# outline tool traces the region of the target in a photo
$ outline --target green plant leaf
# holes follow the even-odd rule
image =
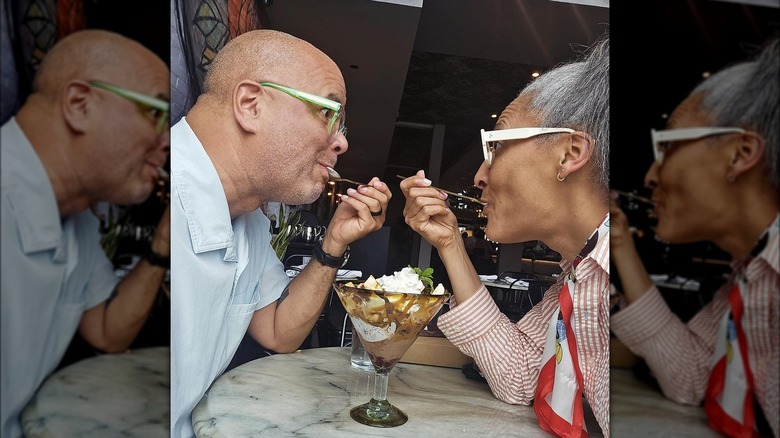
[[[271,241],[271,245],[280,261],[282,262],[288,246],[291,241],[297,234],[293,231],[300,221],[301,213],[299,209],[287,214],[287,210],[283,204],[280,210],[278,219],[279,233],[272,237]]]
[[[424,271],[418,267],[414,267],[413,270],[419,277],[421,281],[427,287],[429,292],[433,290],[434,286],[432,276],[433,272],[433,268],[430,267],[425,269]]]

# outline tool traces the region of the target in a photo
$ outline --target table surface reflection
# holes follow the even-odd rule
[[[122,436],[169,437],[170,422],[169,395],[169,347],[154,347],[140,349],[118,354],[105,354],[74,363],[53,374],[46,380],[22,413],[23,430],[27,437],[117,437]]]
[[[486,383],[467,379],[459,369],[400,363],[389,374],[388,400],[408,415],[408,422],[396,428],[377,428],[363,425],[350,418],[349,409],[368,401],[373,395],[374,373],[358,371],[349,365],[350,348],[331,347],[304,350],[295,353],[274,355],[249,362],[222,375],[212,386],[193,411],[193,427],[198,437],[267,436],[357,437],[372,436],[499,436],[550,437],[538,427],[532,407],[507,404],[494,397]]]
[[[620,368],[612,368],[610,372],[611,424],[612,437],[653,438],[667,438],[671,437],[680,438],[717,438],[722,436],[710,429],[707,423],[706,415],[702,407],[678,404],[667,398],[658,390],[638,380],[630,369]]]

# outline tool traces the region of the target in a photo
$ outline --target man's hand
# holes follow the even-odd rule
[[[156,228],[154,237],[151,243],[151,249],[157,254],[164,257],[170,257],[170,206],[167,205]]]
[[[341,198],[341,202],[331,220],[323,240],[323,249],[326,253],[336,256],[343,254],[349,244],[382,227],[386,216],[386,209],[392,195],[387,185],[375,176],[367,185],[362,185],[355,189],[350,188]]]
[[[405,206],[403,211],[406,223],[416,232],[420,234],[425,240],[440,251],[456,244],[462,245],[462,240],[456,217],[449,208],[446,202],[447,194],[430,187],[431,181],[425,178],[424,170],[419,170],[417,174],[402,181],[400,186],[406,199]]]

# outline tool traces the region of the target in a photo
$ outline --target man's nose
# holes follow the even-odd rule
[[[170,128],[167,123],[157,138],[157,144],[158,148],[164,151],[166,155],[170,152]]]
[[[348,142],[345,135],[339,131],[331,143],[331,147],[336,153],[338,155],[342,154],[348,150]]]

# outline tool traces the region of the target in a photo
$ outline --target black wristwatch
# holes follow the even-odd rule
[[[312,254],[315,260],[324,265],[329,267],[336,268],[341,268],[345,266],[349,258],[350,252],[349,245],[341,257],[335,257],[325,252],[322,247],[322,239],[317,244],[312,250]]]
[[[154,252],[150,246],[146,254],[146,260],[152,265],[168,269],[170,269],[170,257],[162,256]]]

